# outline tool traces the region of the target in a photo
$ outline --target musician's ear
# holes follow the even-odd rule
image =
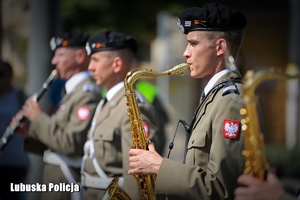
[[[224,39],[220,39],[218,40],[217,41],[216,47],[217,49],[217,55],[221,55],[225,53],[225,52],[228,47],[226,41]]]
[[[113,61],[112,65],[113,67],[114,72],[117,73],[122,70],[123,66],[123,60],[118,56],[114,58]]]
[[[75,60],[78,64],[80,64],[84,62],[86,57],[86,53],[85,50],[81,49],[79,49],[76,51]]]

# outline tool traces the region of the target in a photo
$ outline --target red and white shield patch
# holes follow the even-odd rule
[[[86,106],[80,106],[77,111],[77,116],[79,120],[84,121],[89,119],[90,113],[90,108]]]
[[[144,121],[144,125],[145,135],[147,137],[149,137],[150,133],[150,127],[148,122]]]
[[[240,132],[240,121],[236,120],[232,120],[226,119],[224,120],[223,129],[223,136],[226,138],[233,139],[238,137]]]

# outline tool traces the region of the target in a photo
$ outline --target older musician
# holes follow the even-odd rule
[[[52,51],[54,51],[54,55],[52,59],[52,63],[56,68],[61,78],[67,81],[65,85],[65,95],[51,117],[41,110],[39,103],[30,98],[26,102],[21,112],[31,123],[21,125],[18,132],[26,138],[25,145],[25,150],[43,154],[44,167],[43,174],[43,181],[48,187],[48,192],[42,192],[42,199],[61,200],[80,198],[80,194],[79,189],[81,160],[83,153],[83,147],[92,118],[94,112],[98,103],[101,99],[101,94],[100,89],[95,83],[88,70],[89,59],[86,54],[85,47],[86,42],[89,36],[83,33],[73,32],[67,32],[52,38],[50,44]],[[70,186],[77,186],[74,192],[60,190],[60,192],[54,191],[50,192],[50,184],[58,184],[64,183]],[[29,131],[26,129],[29,125]]]

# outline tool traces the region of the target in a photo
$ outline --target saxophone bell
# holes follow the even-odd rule
[[[102,196],[102,200],[131,200],[129,196],[119,187],[118,182],[118,177],[114,177],[113,179],[108,186],[105,192],[103,198]]]
[[[245,165],[244,174],[249,174],[260,179],[260,180],[264,180],[267,172],[270,168],[266,156],[263,134],[261,132],[260,125],[258,120],[259,116],[257,112],[257,100],[255,94],[255,90],[259,85],[261,83],[266,80],[281,80],[300,79],[300,74],[291,75],[286,73],[277,71],[271,69],[269,70],[260,70],[255,72],[251,71],[247,71],[245,78],[243,79],[244,85],[244,95],[243,99],[244,107],[239,111],[243,117],[241,122],[243,131],[245,136],[245,150],[241,153],[246,157]]]

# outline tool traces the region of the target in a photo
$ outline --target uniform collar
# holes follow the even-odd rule
[[[90,72],[88,71],[85,71],[78,73],[74,75],[67,81],[65,85],[66,93],[67,94],[71,93],[78,84],[83,80],[89,76],[90,76]]]
[[[124,87],[124,83],[123,81],[119,83],[114,86],[107,92],[106,97],[108,101],[112,99],[117,92],[122,88]]]
[[[214,75],[209,81],[205,87],[204,90],[205,95],[209,93],[208,92],[212,89],[215,84],[219,79],[219,78],[228,73],[232,71],[228,69],[224,69],[226,70],[223,70]]]

